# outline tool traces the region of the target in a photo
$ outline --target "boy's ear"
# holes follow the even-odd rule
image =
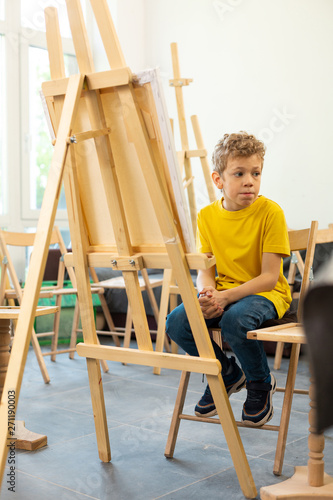
[[[223,182],[222,178],[218,172],[214,171],[212,173],[212,179],[214,183],[218,189],[223,189]]]

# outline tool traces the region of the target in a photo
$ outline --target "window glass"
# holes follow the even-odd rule
[[[6,94],[5,83],[6,71],[5,67],[4,40],[4,36],[0,36],[0,107],[1,111],[0,116],[0,215],[3,215],[7,213],[7,176],[6,153],[6,132],[5,121],[7,113],[6,112]]]
[[[21,0],[21,24],[24,29],[36,31],[45,31],[45,25],[44,8],[51,6],[57,8],[58,14],[61,36],[67,38],[71,38],[71,35],[66,6],[66,0]],[[82,2],[82,10],[85,15],[85,2]]]
[[[40,92],[42,83],[50,78],[48,54],[47,50],[34,47],[29,47],[29,126],[30,148],[30,208],[33,210],[41,208],[42,201],[47,181],[48,173],[52,157],[53,151],[52,141],[45,114]],[[67,76],[78,72],[75,56],[65,55],[65,67]],[[64,193],[62,190],[58,206],[59,209],[66,209]]]

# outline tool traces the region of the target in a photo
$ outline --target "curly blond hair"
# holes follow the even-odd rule
[[[263,166],[265,151],[265,145],[253,135],[251,135],[243,131],[238,132],[240,133],[225,134],[221,140],[217,144],[213,152],[212,159],[215,171],[217,171],[221,176],[227,165],[228,158],[231,157],[243,156],[248,157],[257,154],[262,161],[262,166]]]

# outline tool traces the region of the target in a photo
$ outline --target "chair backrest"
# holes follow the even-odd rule
[[[0,230],[0,244],[1,266],[0,290],[1,294],[0,299],[2,304],[4,299],[4,295],[9,283],[9,276],[16,295],[20,303],[22,297],[22,290],[12,259],[9,247],[20,247],[24,248],[33,247],[35,240],[35,233],[23,233]],[[64,255],[68,252],[60,232],[59,228],[55,226],[52,232],[50,245],[58,245],[62,257],[60,259],[58,271],[57,284],[49,289],[57,289],[63,287],[65,271]],[[67,268],[73,286],[76,287],[76,281],[73,268]]]
[[[312,271],[315,248],[317,241],[318,225],[318,221],[312,221],[310,228],[299,230],[289,230],[288,232],[291,252],[297,253],[303,250],[306,250],[305,259],[301,267],[302,271],[302,279],[297,312],[298,320],[300,320],[302,313],[302,307],[305,294],[312,278]],[[295,281],[296,267],[296,263],[291,261],[290,268],[289,270],[288,281],[291,288],[292,294]]]
[[[329,243],[333,242],[333,223],[331,224],[329,224],[328,228],[324,229],[321,229],[317,231],[316,243]]]

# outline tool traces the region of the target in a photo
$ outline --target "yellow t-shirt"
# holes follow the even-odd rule
[[[283,212],[279,205],[263,196],[259,196],[253,204],[243,209],[236,211],[228,211],[223,208],[221,199],[216,201],[205,207],[198,213],[197,236],[197,250],[202,253],[211,253],[215,256],[217,269],[216,286],[217,290],[229,289],[240,285],[256,277],[261,274],[262,254],[266,252],[276,253],[286,256],[290,255],[290,251],[287,226]],[[291,302],[291,295],[288,283],[283,274],[282,258],[279,277],[276,287],[271,291],[258,293],[273,302],[276,308],[279,319],[283,316]]]

